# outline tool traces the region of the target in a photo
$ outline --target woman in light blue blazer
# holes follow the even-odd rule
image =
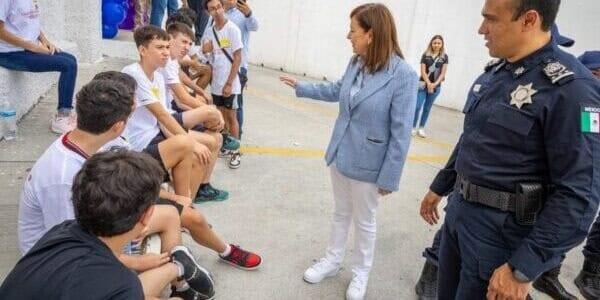
[[[347,299],[363,299],[365,295],[374,252],[376,235],[376,208],[381,197],[398,190],[400,178],[409,147],[416,102],[417,75],[405,61],[398,45],[395,24],[390,12],[383,4],[365,4],[354,9],[351,14],[351,27],[348,37],[355,52],[342,78],[337,82],[316,84],[298,81],[290,76],[281,76],[281,81],[295,89],[297,96],[332,102],[339,102],[339,112],[326,155],[326,163],[330,166],[335,205],[331,235],[325,257],[305,271],[304,280],[310,283],[317,283],[325,278],[338,274],[344,255],[350,224],[354,222],[355,236],[353,278],[347,289]]]

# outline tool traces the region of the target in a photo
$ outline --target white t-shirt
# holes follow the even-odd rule
[[[26,254],[44,234],[54,226],[66,220],[75,219],[71,191],[73,180],[87,159],[82,155],[66,146],[62,134],[44,153],[36,162],[30,172],[24,185],[20,201],[18,223],[19,246],[22,254]],[[98,152],[108,151],[115,146],[130,149],[128,141],[123,137],[119,137],[105,144]]]
[[[31,170],[23,187],[19,206],[18,227],[18,236],[20,249],[23,255],[52,227],[68,219],[74,219],[74,210],[71,195],[71,189],[74,177],[87,159],[64,145],[63,140],[64,134],[52,144],[37,161]]]
[[[213,70],[212,73],[211,93],[217,95],[221,96],[223,88],[231,71],[232,64],[220,48],[215,38],[211,25],[206,30],[204,37],[204,41],[208,40],[212,41],[213,49],[211,62]],[[240,29],[232,22],[228,20],[223,28],[216,31],[221,47],[227,51],[232,59],[234,52],[243,48]],[[232,84],[232,94],[241,94],[241,87],[238,76],[237,74]]]
[[[133,150],[138,151],[145,149],[152,140],[160,131],[158,121],[155,117],[145,106],[157,102],[166,105],[166,99],[165,82],[163,77],[158,71],[154,72],[154,77],[152,81],[146,76],[139,63],[135,63],[125,67],[122,72],[131,76],[137,81],[137,87],[135,93],[135,103],[136,107],[127,123],[124,134],[131,145]]]
[[[41,31],[40,22],[40,11],[37,0],[0,0],[0,21],[4,22],[4,28],[9,32],[27,41],[37,43],[37,41]],[[23,51],[24,49],[0,40],[0,53]]]
[[[163,77],[165,81],[166,97],[167,101],[166,101],[168,112],[173,113],[171,102],[172,102],[174,98],[174,94],[169,85],[177,84],[181,83],[179,76],[180,66],[179,62],[175,59],[169,58],[169,60],[165,66],[165,67],[159,69],[159,71]]]

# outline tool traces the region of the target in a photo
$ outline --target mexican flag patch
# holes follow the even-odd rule
[[[583,107],[581,114],[581,131],[585,133],[600,133],[600,108],[592,107]]]

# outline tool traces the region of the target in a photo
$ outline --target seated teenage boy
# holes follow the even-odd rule
[[[183,73],[178,62],[188,51],[194,37],[193,31],[186,25],[182,23],[176,22],[168,25],[167,31],[170,37],[170,57],[165,67],[158,69],[165,79],[167,103],[170,103],[172,109],[179,112],[174,114],[174,116],[181,114],[188,110],[200,107],[205,106],[205,102],[189,94],[186,88],[180,81],[180,75]],[[214,201],[222,201],[228,198],[228,192],[213,188],[210,183],[210,179],[214,169],[222,143],[222,135],[218,132],[206,129],[201,126],[196,126],[187,133],[198,142],[205,145],[210,149],[212,154],[203,180],[199,190],[195,198],[195,202]],[[178,110],[179,107],[185,107],[185,110]]]
[[[48,148],[34,165],[25,183],[20,201],[18,223],[19,242],[22,253],[27,253],[44,234],[54,226],[66,220],[73,219],[75,215],[71,194],[73,179],[89,156],[99,151],[105,143],[119,136],[123,130],[126,121],[132,110],[135,81],[125,74],[121,74],[125,83],[111,81],[95,80],[85,85],[77,95],[78,124],[76,129],[62,136]],[[155,285],[165,280],[169,282],[174,279],[164,275],[169,274],[165,265],[169,259],[168,253],[181,243],[178,211],[171,205],[158,205],[148,224],[147,234],[158,233],[161,238],[161,254],[147,254],[139,256],[132,256],[121,253],[117,256],[123,264],[139,273],[145,292],[159,288]],[[178,288],[186,289],[181,281]]]
[[[220,113],[212,106],[204,106],[181,113],[174,116],[170,113],[166,100],[166,95],[164,79],[158,70],[166,65],[169,58],[169,37],[165,31],[155,26],[145,26],[135,30],[134,37],[140,56],[140,61],[124,68],[123,72],[132,76],[137,82],[135,97],[136,107],[131,118],[128,122],[125,135],[132,146],[133,150],[146,152],[163,164],[166,170],[173,168],[170,143],[174,139],[181,139],[192,140],[192,149],[197,158],[191,157],[193,167],[191,171],[179,178],[173,174],[173,182],[176,194],[185,198],[176,200],[180,206],[182,227],[187,228],[196,242],[217,252],[223,261],[243,269],[250,270],[258,268],[261,263],[261,257],[237,246],[224,243],[210,227],[203,216],[192,207],[190,195],[196,195],[204,176],[199,176],[198,160],[205,164],[209,161],[211,153],[207,147],[193,140],[182,127],[191,128],[203,122],[203,126],[210,130],[216,130],[223,125]],[[187,190],[180,188],[186,183],[187,179]]]
[[[179,61],[183,71],[184,71],[181,78],[182,82],[196,94],[201,95],[212,104],[212,99],[209,94],[205,92],[205,90],[211,80],[212,70],[210,66],[201,51],[201,47],[196,45],[192,45],[189,52]],[[166,29],[171,24],[178,22],[186,25],[191,28],[194,28],[196,17],[195,13],[183,7],[168,17],[166,23]]]
[[[162,288],[155,286],[150,289],[143,287],[139,277],[120,262],[118,258],[123,248],[129,241],[141,237],[150,224],[163,176],[162,168],[152,159],[144,154],[129,151],[109,152],[97,154],[86,161],[73,180],[72,197],[75,219],[66,221],[54,227],[43,236],[27,254],[21,259],[10,273],[0,288],[0,299],[138,299],[159,297]],[[212,286],[211,277],[201,277],[193,274],[201,273],[191,258],[187,249],[182,247],[173,249],[170,262],[164,263],[160,275],[164,278],[157,280],[166,286],[169,281],[179,277],[188,278],[189,285],[201,289]]]

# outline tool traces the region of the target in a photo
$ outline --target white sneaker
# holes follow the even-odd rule
[[[324,279],[328,277],[332,277],[338,275],[340,270],[339,265],[334,264],[330,262],[323,258],[321,260],[306,270],[304,274],[303,278],[306,282],[314,284],[320,282]]]
[[[232,152],[231,155],[230,159],[228,163],[229,168],[234,169],[236,169],[240,167],[241,161],[241,155],[239,151],[234,151],[236,152]]]
[[[422,128],[420,128],[417,132],[417,133],[419,137],[426,138],[427,136],[424,129]]]
[[[417,130],[416,129],[412,129],[411,132],[411,136],[413,137],[417,134]]]
[[[72,115],[68,116],[61,116],[55,115],[51,121],[51,125],[50,127],[51,131],[58,134],[62,134],[73,130],[76,126],[76,122],[73,121],[73,119]]]
[[[369,280],[355,275],[349,285],[346,294],[346,299],[349,300],[363,300],[365,297],[367,289],[367,281]]]

